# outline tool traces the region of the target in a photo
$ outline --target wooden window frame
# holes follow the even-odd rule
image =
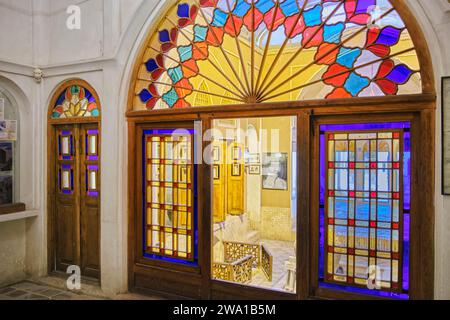
[[[432,61],[425,36],[405,0],[395,0],[390,3],[401,17],[412,37],[419,61],[422,87],[422,94],[343,99],[296,101],[189,108],[173,110],[133,110],[134,90],[141,61],[146,49],[146,45],[157,30],[157,24],[150,28],[136,60],[132,74],[128,94],[128,102],[125,115],[128,121],[128,159],[129,163],[128,174],[129,196],[128,200],[129,234],[129,289],[135,291],[155,290],[166,293],[170,297],[184,296],[193,298],[308,299],[314,298],[355,299],[378,299],[377,297],[365,296],[339,291],[318,290],[317,259],[318,242],[317,229],[314,222],[318,213],[318,202],[310,198],[318,186],[318,164],[317,125],[324,121],[335,120],[351,122],[372,122],[376,120],[388,122],[398,119],[410,119],[414,127],[411,138],[417,145],[412,156],[414,171],[411,178],[412,190],[418,196],[412,198],[411,206],[421,213],[414,221],[410,231],[415,235],[411,242],[410,265],[410,299],[434,299],[434,265],[435,165],[435,119],[436,99],[435,82]],[[297,245],[297,294],[295,295],[215,281],[211,280],[211,201],[212,189],[212,166],[202,164],[197,170],[202,173],[199,182],[200,197],[198,207],[201,235],[199,233],[199,268],[194,276],[165,270],[160,267],[147,268],[135,264],[133,253],[133,230],[131,226],[134,221],[136,169],[134,165],[136,158],[134,137],[137,123],[159,124],[201,120],[203,132],[211,128],[212,119],[280,116],[297,115],[298,150],[297,161],[298,170]],[[172,289],[173,284],[180,287],[176,290]],[[208,144],[207,140],[203,145],[203,150]],[[167,10],[169,3],[161,11]]]
[[[314,200],[314,192],[318,186],[318,125],[322,123],[387,122],[406,120],[412,123],[411,137],[415,146],[412,155],[412,164],[415,168],[411,174],[412,187],[411,191],[418,195],[412,198],[411,211],[422,213],[411,221],[410,292],[410,299],[432,299],[434,295],[434,247],[429,245],[434,243],[434,194],[435,110],[436,95],[432,94],[421,94],[390,97],[360,98],[333,100],[303,101],[271,104],[237,105],[218,109],[213,107],[183,109],[176,112],[163,110],[156,110],[152,112],[128,112],[128,131],[130,142],[128,146],[129,164],[129,226],[129,288],[133,291],[145,292],[149,289],[164,293],[172,297],[182,296],[202,299],[217,298],[293,299],[327,298],[342,299],[377,299],[377,297],[367,296],[339,291],[319,289],[317,285],[318,277],[318,263],[316,258],[318,251],[318,226],[315,222],[318,216],[318,200]],[[214,119],[260,117],[274,117],[277,116],[297,116],[298,151],[297,165],[299,169],[298,177],[297,248],[297,294],[292,294],[222,282],[211,279],[211,206],[212,166],[203,164],[199,165],[198,170],[200,176],[198,181],[199,195],[198,211],[199,227],[199,265],[195,269],[158,262],[143,264],[135,260],[135,207],[138,203],[134,192],[136,183],[140,176],[135,165],[136,159],[140,159],[136,150],[138,146],[134,140],[138,127],[145,124],[149,125],[153,128],[160,128],[186,125],[195,121],[202,121],[202,134],[210,128]],[[163,282],[186,287],[174,289],[162,284]],[[209,141],[203,141],[203,149],[209,145]]]

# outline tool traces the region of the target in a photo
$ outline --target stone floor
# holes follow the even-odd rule
[[[97,294],[88,294],[82,291],[80,292],[70,291],[60,288],[58,284],[60,280],[50,277],[37,282],[31,281],[25,281],[2,288],[0,288],[0,300],[110,300],[110,299]],[[146,296],[131,293],[127,293],[116,296],[113,300],[160,300],[160,297]],[[92,288],[87,291],[90,292],[95,292]],[[47,283],[51,283],[53,285],[48,285]]]
[[[273,257],[273,267],[272,282],[268,281],[266,277],[261,270],[254,270],[251,281],[248,285],[255,286],[275,290],[279,290],[283,291],[286,283],[287,274],[287,270],[285,264],[288,260],[290,256],[295,256],[294,242],[281,241],[269,240],[261,240],[260,242],[265,245]]]
[[[100,298],[96,297],[73,292],[62,290],[51,286],[43,285],[28,281],[25,281],[0,289],[0,300],[99,300]]]

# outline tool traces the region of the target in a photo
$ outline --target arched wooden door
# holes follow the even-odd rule
[[[100,278],[100,110],[99,99],[93,88],[83,81],[76,80],[64,83],[58,90],[50,107],[48,140],[48,168],[49,244],[49,272],[65,272],[69,266],[79,266],[83,277]]]

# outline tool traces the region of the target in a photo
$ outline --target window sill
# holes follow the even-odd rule
[[[26,219],[31,217],[35,217],[39,215],[39,211],[37,210],[19,210],[11,212],[6,213],[2,213],[2,209],[0,206],[0,223],[2,222],[6,222],[19,220]],[[21,207],[16,207],[19,208]]]

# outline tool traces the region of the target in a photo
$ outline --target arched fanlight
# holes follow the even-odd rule
[[[157,30],[150,39],[141,60],[134,89],[133,110],[177,108],[196,106],[196,93],[210,96],[210,105],[220,105],[224,101],[235,103],[258,103],[295,100],[304,90],[313,86],[320,86],[318,99],[394,95],[408,93],[421,93],[420,68],[414,45],[402,19],[388,0],[186,0],[178,2],[166,13]]]

